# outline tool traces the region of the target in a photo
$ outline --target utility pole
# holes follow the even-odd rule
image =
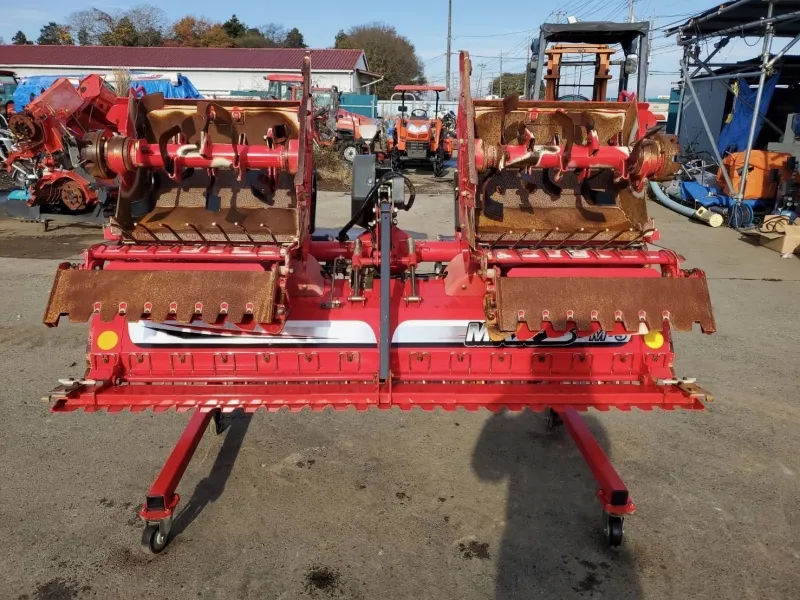
[[[450,102],[451,96],[451,24],[452,4],[452,0],[448,0],[448,22],[447,33],[446,56],[446,100]]]
[[[482,95],[482,78],[483,70],[485,69],[486,65],[487,64],[481,63],[477,65],[480,71],[479,70],[478,84],[477,91],[477,95],[480,96]]]
[[[527,45],[526,56],[525,72],[524,83],[524,88],[522,98],[527,100],[529,97],[529,78],[531,59],[531,52],[532,38],[530,43]]]
[[[502,97],[502,87],[503,65],[503,55],[501,50],[499,58],[500,58],[500,67],[499,88],[499,93],[498,95]]]
[[[634,21],[634,1],[636,0],[628,0],[627,4],[628,8],[628,22],[633,23]]]

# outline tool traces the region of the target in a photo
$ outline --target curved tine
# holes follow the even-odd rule
[[[161,226],[167,229],[170,233],[176,237],[179,242],[184,242],[184,241],[176,231],[169,225],[165,223],[161,223]]]
[[[649,234],[655,231],[655,228],[650,228],[644,230],[636,237],[625,245],[622,249],[627,249],[637,242],[645,237]]]
[[[255,244],[255,242],[254,238],[253,238],[245,227],[237,222],[236,221],[233,225],[239,227],[243,233],[247,238],[249,242]]]
[[[526,231],[525,231],[521,237],[510,247],[510,250],[513,251],[518,247],[527,236],[528,234],[533,233],[537,230],[534,229],[530,229]]]
[[[186,223],[185,225],[193,230],[198,236],[202,242],[207,242],[207,240],[200,230],[194,224],[190,223]]]
[[[559,249],[563,247],[570,239],[572,235],[583,232],[584,230],[585,229],[581,228],[580,229],[569,232],[566,236],[559,244],[554,247],[554,249]]]
[[[119,226],[119,229],[122,236],[134,242],[138,242],[137,238],[134,236],[123,227]]]
[[[273,241],[275,245],[280,245],[280,243],[269,227],[263,223],[262,224],[261,222],[260,227],[266,229],[268,234],[269,234]]]
[[[575,249],[578,250],[582,249],[585,247],[595,238],[602,233],[606,233],[610,230],[607,229],[603,229],[605,230],[599,230],[594,233],[588,238],[579,246]]]
[[[158,242],[161,241],[148,227],[141,223],[138,222],[134,224],[134,231],[136,227],[140,227],[144,229],[154,240]]]
[[[216,222],[213,222],[212,225],[218,229],[228,244],[232,243],[228,235],[220,224]]]
[[[600,247],[600,250],[604,250],[615,240],[622,235],[630,232],[634,230],[630,228],[626,230],[622,230],[618,232],[603,244],[604,245]]]
[[[546,232],[542,238],[536,242],[536,243],[533,247],[534,250],[539,248],[542,243],[553,233],[559,230],[557,229],[559,228],[553,228]]]
[[[506,232],[501,233],[495,241],[489,246],[489,250],[491,250],[505,238],[505,237],[514,232],[508,231],[504,231]]]

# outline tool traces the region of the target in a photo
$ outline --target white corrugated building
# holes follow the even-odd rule
[[[365,93],[364,86],[381,77],[369,72],[366,57],[362,50],[273,48],[266,49],[96,46],[0,45],[0,68],[15,71],[19,77],[34,75],[50,75],[105,74],[113,84],[113,69],[123,69],[148,74],[158,74],[175,80],[178,73],[188,77],[202,95],[226,94],[232,91],[266,90],[265,75],[272,73],[299,73],[305,53],[311,53],[312,85],[319,87],[335,86],[342,92]]]

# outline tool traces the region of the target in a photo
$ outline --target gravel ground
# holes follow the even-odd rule
[[[548,433],[541,415],[454,412],[284,413],[237,417],[224,435],[204,437],[179,489],[183,499],[174,542],[156,558],[139,550],[140,525],[135,510],[189,416],[175,414],[50,414],[38,399],[62,377],[81,373],[86,327],[66,324],[49,331],[40,322],[56,263],[73,257],[98,233],[66,226],[42,235],[41,226],[0,223],[0,381],[0,405],[7,420],[0,432],[0,597],[38,599],[110,598],[413,599],[647,598],[790,599],[800,598],[800,379],[797,368],[800,262],[745,243],[731,230],[707,228],[653,206],[664,242],[707,271],[718,325],[717,335],[677,334],[677,370],[716,393],[716,402],[704,413],[589,412],[586,419],[630,487],[639,510],[626,521],[626,543],[618,552],[605,549],[599,531],[600,513],[591,476],[565,432]],[[401,215],[401,225],[430,236],[451,231],[451,203],[442,196],[420,197],[411,213]],[[318,217],[332,227],[344,223],[349,197],[322,193]]]

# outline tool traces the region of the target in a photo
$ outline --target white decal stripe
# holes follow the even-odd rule
[[[220,345],[267,345],[271,346],[290,345],[368,345],[377,343],[376,335],[368,323],[361,321],[323,321],[289,321],[280,335],[265,335],[262,329],[252,333],[236,329],[238,334],[227,333],[214,326],[201,327],[195,324],[189,327],[173,322],[158,324],[142,321],[128,324],[128,329],[131,340],[136,345]]]

